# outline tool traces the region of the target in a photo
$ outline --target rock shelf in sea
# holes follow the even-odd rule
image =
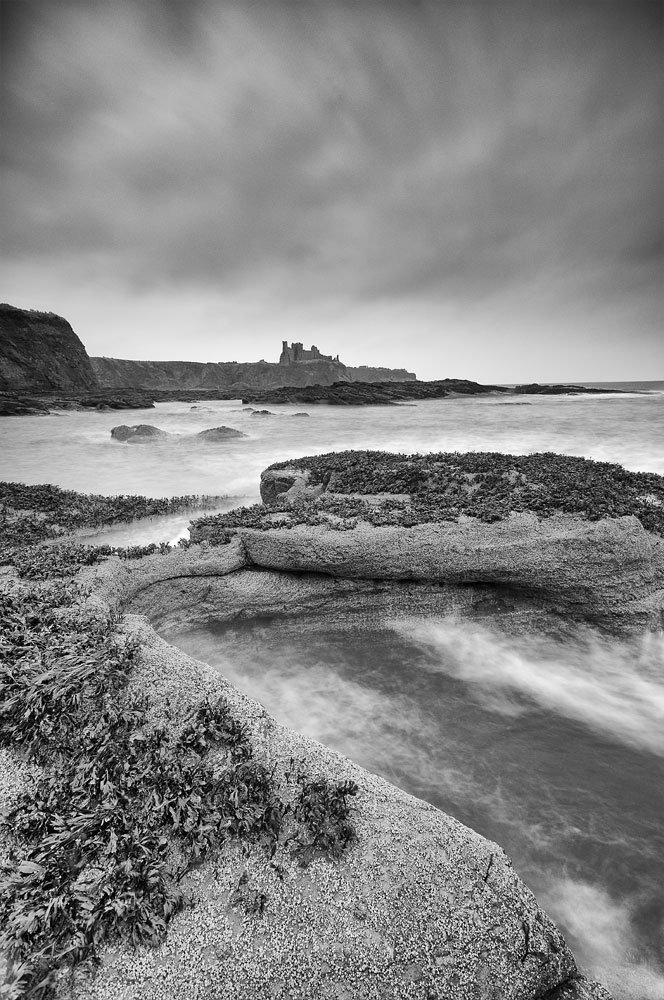
[[[407,456],[365,452],[332,454],[277,463],[262,475],[262,505],[195,520],[191,543],[133,560],[80,546],[53,559],[47,546],[15,544],[4,552],[4,646],[11,669],[2,676],[10,707],[1,718],[0,792],[13,824],[0,838],[5,861],[2,947],[14,975],[26,960],[29,974],[50,975],[54,996],[102,1000],[129,995],[170,1000],[189,995],[252,999],[257,996],[390,998],[608,1000],[606,989],[583,978],[559,930],[542,910],[498,845],[308,738],[284,728],[217,673],[171,646],[155,631],[178,622],[232,621],[268,615],[344,615],[355,608],[491,616],[506,629],[557,628],[566,620],[584,621],[612,631],[632,632],[661,626],[664,591],[663,478],[562,456],[453,455]],[[50,489],[4,486],[2,501],[6,521],[47,514],[49,530],[114,515],[123,504]],[[66,957],[71,925],[80,934],[71,956],[100,962],[94,975],[79,960],[71,975]],[[63,832],[80,830],[77,850],[58,868],[59,851]],[[21,743],[22,725],[39,768],[29,767]],[[82,696],[63,705],[73,670]],[[78,790],[60,802],[63,772]],[[68,917],[60,921],[49,903],[55,892]],[[55,801],[64,813],[49,827],[48,811]],[[42,914],[22,933],[25,909]],[[80,776],[104,773],[104,783],[86,783]],[[39,509],[28,511],[28,488],[39,501]],[[49,951],[49,932],[61,951]]]

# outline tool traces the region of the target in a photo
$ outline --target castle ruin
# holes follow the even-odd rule
[[[279,360],[279,364],[284,365],[290,365],[295,363],[311,361],[318,361],[322,360],[339,362],[339,356],[334,357],[323,355],[315,345],[311,346],[310,350],[305,350],[302,343],[294,342],[289,346],[287,341],[282,341],[282,351]]]

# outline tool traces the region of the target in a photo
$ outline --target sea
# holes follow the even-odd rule
[[[664,1000],[664,637],[658,633],[628,642],[586,630],[562,638],[543,635],[511,637],[483,623],[453,618],[377,619],[356,629],[286,617],[182,629],[166,638],[225,674],[234,684],[262,702],[279,721],[331,746],[411,793],[429,801],[502,846],[543,907],[562,929],[582,972],[603,982],[618,1000]],[[273,462],[344,449],[388,450],[403,453],[494,451],[522,454],[554,451],[664,475],[664,381],[585,384],[624,391],[599,395],[459,397],[376,407],[268,405],[263,413],[238,401],[162,402],[153,410],[56,413],[3,419],[0,423],[0,480],[53,484],[83,492],[159,496],[198,494],[219,496],[217,511],[259,502],[260,471]],[[186,538],[189,516],[180,514],[88,533],[88,541],[123,545]],[[112,441],[111,428],[119,423],[155,425],[172,435],[140,446]],[[221,425],[236,428],[246,436],[210,445],[194,438],[198,431]]]

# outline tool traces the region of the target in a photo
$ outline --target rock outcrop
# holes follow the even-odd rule
[[[388,405],[410,400],[440,398],[455,394],[470,395],[509,391],[497,386],[483,386],[471,381],[446,379],[431,382],[407,381],[386,381],[382,382],[360,381],[341,381],[328,385],[321,384],[305,386],[292,385],[266,390],[253,390],[243,394],[243,403],[291,403],[343,405]]]
[[[247,437],[247,435],[237,429],[222,425],[217,427],[205,429],[197,434],[196,438],[205,442],[213,443],[230,439]]]
[[[83,344],[65,319],[55,314],[17,308],[7,304],[0,304],[0,392],[25,393],[62,390],[87,392],[98,388],[98,382]]]
[[[321,355],[308,357],[312,352],[304,352],[308,358],[288,364],[275,364],[263,361],[240,363],[234,362],[138,361],[101,357],[92,358],[91,363],[100,385],[109,388],[133,387],[156,392],[205,390],[223,393],[225,398],[236,398],[248,391],[266,390],[283,386],[296,386],[329,385],[339,382],[383,382],[415,380],[416,375],[403,369],[372,367],[349,368],[340,361]]]
[[[581,977],[563,937],[516,874],[501,848],[433,807],[405,793],[325,747],[276,724],[260,705],[235,690],[218,674],[165,643],[140,616],[125,619],[129,635],[141,643],[137,690],[149,690],[154,710],[166,705],[174,728],[202,699],[223,696],[248,728],[257,761],[266,762],[277,780],[282,782],[293,760],[335,782],[354,781],[358,787],[354,820],[359,839],[335,864],[321,858],[303,869],[282,843],[270,862],[258,846],[241,851],[229,842],[184,881],[197,905],[172,920],[166,942],[157,953],[122,950],[103,956],[96,980],[81,994],[91,1000],[126,994],[130,982],[132,995],[173,1000],[185,995],[224,996],[240,1000],[273,995],[306,1000],[313,997],[402,1000],[407,997],[466,1000],[470,997],[535,1000],[558,995],[566,1000],[611,1000],[606,989]],[[300,608],[316,606],[324,615],[364,585],[358,581],[342,581],[321,575],[256,572],[242,536],[221,547],[194,546],[135,566],[111,564],[86,575],[95,601],[143,614],[161,627],[186,615],[189,624],[211,617],[223,621],[275,613],[296,614]],[[237,888],[245,884],[262,903],[260,915],[242,910]]]
[[[331,383],[351,379],[342,363],[328,360],[309,361],[290,366],[260,362],[238,363],[234,362],[152,361],[137,361],[100,357],[90,359],[99,384],[107,388],[133,387],[156,392],[175,392],[174,398],[182,398],[179,394],[200,390],[214,392],[217,398],[239,398],[247,391],[293,384],[300,386]]]
[[[528,627],[528,622],[541,624],[541,610],[551,617],[554,628],[566,623],[586,623],[619,633],[639,632],[664,626],[664,479],[657,475],[627,472],[616,466],[556,455],[509,456],[488,454],[404,456],[367,452],[347,452],[276,464],[262,474],[261,495],[266,506],[236,510],[192,525],[193,540],[223,541],[238,534],[253,565],[279,571],[320,573],[346,579],[425,582],[444,586],[452,604],[462,602],[468,614],[498,614],[509,627]]]
[[[152,425],[142,424],[129,426],[127,425],[119,425],[111,429],[111,437],[115,440],[125,443],[144,443],[158,439],[162,439],[168,437],[168,433]]]
[[[22,393],[11,392],[4,394],[0,393],[0,415],[28,415],[38,413],[48,414],[54,410],[101,410],[154,409],[154,402],[152,395],[135,389],[123,390],[97,390],[90,392],[75,392],[53,391],[27,395]]]
[[[293,403],[341,405],[388,405],[406,401],[444,398],[449,396],[499,394],[509,395],[538,394],[543,395],[612,393],[617,390],[591,388],[565,385],[532,385],[513,388],[496,385],[483,385],[469,380],[447,379],[428,381],[413,380],[407,381],[361,381],[357,380],[307,386],[292,385],[271,389],[250,391],[243,394],[243,403]]]
[[[115,440],[123,443],[132,444],[148,443],[157,440],[169,439],[175,441],[198,441],[211,444],[236,438],[242,438],[248,436],[237,429],[225,426],[220,426],[203,430],[194,435],[186,435],[172,434],[152,425],[140,424],[131,426],[125,425],[119,425],[111,429],[111,437]]]

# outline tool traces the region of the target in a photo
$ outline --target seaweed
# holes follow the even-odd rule
[[[531,512],[544,519],[563,512],[593,520],[635,515],[646,530],[664,536],[664,477],[652,473],[630,472],[618,465],[552,453],[537,453],[523,456],[477,452],[463,453],[399,454],[371,451],[348,451],[306,457],[275,463],[268,468],[276,470],[295,466],[310,473],[309,486],[330,483],[329,492],[303,502],[278,501],[267,508],[260,504],[192,522],[191,540],[208,540],[212,545],[228,540],[235,529],[246,527],[268,530],[275,527],[324,524],[332,530],[352,529],[360,520],[377,526],[394,525],[408,527],[424,523],[454,522],[464,515],[488,523],[504,519],[514,512]],[[366,498],[381,494],[380,503]]]
[[[200,510],[216,506],[222,497],[188,495],[168,498],[149,498],[132,495],[105,496],[92,494],[83,494],[48,484],[29,485],[11,482],[0,482],[0,562],[8,562],[7,555],[17,548],[57,538],[69,531],[87,527],[101,527],[148,517],[170,514],[183,510]]]
[[[86,594],[70,573],[91,555],[85,547],[73,546],[67,558],[59,557],[67,573],[53,580],[53,546],[39,569],[22,580],[9,580],[0,589],[0,743],[42,768],[32,789],[20,792],[0,821],[11,833],[9,863],[0,867],[0,952],[6,957],[8,976],[1,994],[11,999],[25,996],[41,1000],[54,996],[63,975],[79,966],[93,970],[102,945],[120,940],[132,946],[157,944],[164,938],[170,918],[189,903],[180,883],[187,872],[230,839],[260,846],[271,859],[280,840],[298,838],[305,849],[336,859],[353,838],[343,822],[339,793],[310,792],[294,805],[281,795],[273,773],[255,757],[248,727],[233,715],[224,697],[204,701],[177,727],[165,712],[165,725],[155,725],[150,716],[150,700],[129,683],[141,648],[122,631],[121,620],[85,603]],[[262,894],[244,893],[241,900],[246,910],[260,917],[267,903]],[[299,832],[286,834],[285,818],[290,817]],[[35,553],[30,552],[27,564],[34,567]],[[301,770],[297,780],[306,782],[306,772]],[[318,803],[313,819],[312,794]]]

